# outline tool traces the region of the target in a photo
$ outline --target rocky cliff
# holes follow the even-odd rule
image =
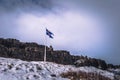
[[[43,61],[44,53],[44,47],[45,47],[44,45],[40,45],[36,43],[30,43],[20,42],[19,40],[13,39],[6,39],[0,38],[0,57],[14,58],[30,61]],[[92,66],[103,69],[107,69],[110,65],[108,66],[104,60],[97,59],[93,58],[89,58],[86,56],[77,56],[71,55],[68,51],[60,50],[53,50],[52,46],[48,47],[47,48],[47,61],[54,62],[56,63],[68,65],[69,63],[69,65],[82,66]]]

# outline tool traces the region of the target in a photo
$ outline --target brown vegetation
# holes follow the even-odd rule
[[[60,75],[64,78],[69,78],[71,80],[113,80],[111,79],[110,79],[97,73],[88,73],[80,71],[79,72],[75,72],[71,71],[72,72],[63,73]]]

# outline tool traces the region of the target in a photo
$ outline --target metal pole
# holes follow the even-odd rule
[[[46,62],[46,44],[45,46],[44,57],[44,62]]]
[[[44,62],[46,62],[46,58],[47,50],[46,51],[47,47],[47,36],[45,34],[45,42],[44,46],[45,44],[44,56]]]

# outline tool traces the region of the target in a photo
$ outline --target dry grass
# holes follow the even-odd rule
[[[78,72],[74,72],[70,71],[72,72],[62,73],[61,76],[65,78],[69,78],[71,80],[112,80],[108,78],[101,75],[97,73],[88,73],[80,71]]]

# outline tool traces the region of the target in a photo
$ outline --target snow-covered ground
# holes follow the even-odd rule
[[[98,73],[105,76],[106,77],[111,78],[109,79],[114,79],[114,74],[107,71],[105,71],[92,67],[81,67],[77,68],[73,66],[69,65],[63,65],[50,62],[34,61],[29,62],[25,61],[24,61],[17,59],[4,58],[0,57],[0,80],[70,80],[68,79],[62,78],[60,75],[61,73],[71,71],[78,71],[91,72]]]
[[[120,75],[120,68],[116,69],[108,69],[109,71],[115,73],[116,75]]]

